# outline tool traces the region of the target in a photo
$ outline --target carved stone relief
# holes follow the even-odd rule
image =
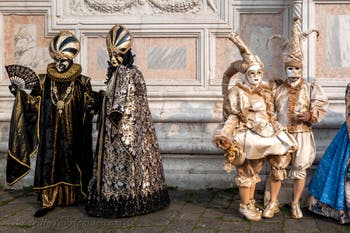
[[[47,63],[51,60],[47,52],[47,48],[37,47],[36,36],[35,38],[36,32],[36,25],[31,24],[24,25],[20,24],[15,25],[14,44],[14,55],[15,63],[30,67],[34,69],[41,69],[46,66]]]
[[[108,15],[109,14],[118,14],[123,15],[132,13],[140,15],[161,14],[175,14],[196,13],[200,12],[202,8],[206,6],[213,12],[217,12],[216,1],[218,0],[135,0],[74,0],[70,1],[70,5],[69,10],[71,15],[92,14]]]

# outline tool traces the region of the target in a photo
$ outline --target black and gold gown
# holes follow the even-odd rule
[[[103,100],[99,123],[99,132],[94,166],[93,177],[89,185],[89,193],[86,208],[88,214],[92,216],[109,218],[126,217],[140,214],[144,214],[161,209],[168,206],[170,202],[164,177],[162,163],[156,134],[147,100],[146,86],[141,72],[134,65],[130,68],[123,66],[119,66],[109,81]]]
[[[7,180],[10,185],[15,183],[29,172],[30,166],[30,157],[37,152],[34,182],[34,190],[38,192],[43,208],[75,204],[86,196],[87,185],[92,175],[92,166],[93,162],[92,153],[92,115],[87,107],[93,104],[92,92],[90,78],[81,75],[81,66],[74,63],[69,70],[63,73],[58,73],[55,68],[55,63],[48,65],[47,74],[39,75],[40,86],[29,95],[21,90],[17,92],[11,123],[9,145],[9,153],[7,165]]]

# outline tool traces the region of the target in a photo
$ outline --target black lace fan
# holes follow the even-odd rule
[[[28,67],[20,65],[14,64],[15,65],[11,65],[5,66],[12,86],[16,86],[19,89],[33,89],[34,87],[39,85],[39,80],[37,75],[33,70]]]

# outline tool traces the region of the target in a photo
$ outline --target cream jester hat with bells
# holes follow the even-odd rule
[[[222,86],[222,94],[225,96],[227,93],[230,80],[235,74],[239,72],[243,74],[245,74],[247,70],[250,66],[257,65],[263,68],[265,66],[264,65],[261,61],[258,56],[253,53],[244,42],[241,38],[236,32],[232,32],[229,36],[229,39],[236,45],[239,50],[241,57],[242,55],[242,60],[238,60],[231,63],[229,67],[226,70],[223,75]]]
[[[236,32],[232,32],[229,36],[229,39],[236,45],[239,50],[241,57],[242,55],[242,60],[238,60],[231,63],[229,67],[226,70],[223,75],[222,82],[222,93],[224,96],[224,108],[226,107],[225,101],[227,101],[226,94],[227,96],[229,84],[232,77],[239,72],[245,75],[246,72],[249,67],[254,65],[259,66],[263,69],[264,65],[261,61],[258,56],[253,53],[244,42],[241,38]],[[224,120],[226,120],[228,116],[226,113],[231,111],[225,111],[223,108],[223,114]]]
[[[291,66],[301,68],[303,67],[303,58],[302,43],[311,33],[315,32],[317,36],[318,37],[319,37],[319,33],[318,31],[314,29],[303,31],[301,31],[299,25],[301,24],[301,20],[299,17],[295,17],[293,21],[293,25],[291,33],[291,37],[289,41],[285,36],[281,35],[274,35],[268,38],[266,45],[267,49],[268,48],[271,41],[271,40],[276,39],[283,40],[282,49],[282,57],[284,64],[285,69],[286,67]]]

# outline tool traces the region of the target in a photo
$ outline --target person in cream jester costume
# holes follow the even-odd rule
[[[218,147],[225,151],[226,160],[225,165],[227,171],[231,170],[233,164],[236,168],[237,174],[234,181],[239,188],[240,197],[241,201],[239,211],[242,216],[247,219],[253,221],[257,221],[261,220],[262,211],[255,206],[255,201],[254,197],[256,184],[260,181],[259,173],[266,157],[272,159],[279,156],[285,157],[285,155],[294,151],[296,147],[296,142],[278,123],[275,119],[272,94],[270,87],[262,82],[263,74],[263,64],[257,56],[252,53],[242,40],[237,33],[232,33],[229,38],[239,49],[243,60],[236,61],[232,63],[225,72],[223,78],[223,92],[224,96],[223,111],[224,122],[215,133],[213,141]],[[232,76],[239,72],[245,75],[244,79],[242,83],[237,83],[228,90],[228,84]],[[277,166],[273,174],[279,174],[279,169]]]
[[[314,124],[320,122],[327,114],[328,99],[321,87],[314,83],[309,83],[302,77],[303,65],[303,57],[301,44],[306,37],[313,32],[319,33],[315,30],[303,32],[299,31],[298,26],[300,23],[300,18],[295,18],[292,31],[292,37],[287,43],[286,50],[283,54],[283,58],[287,79],[280,85],[275,90],[274,94],[275,104],[278,120],[282,125],[288,128],[288,132],[293,135],[298,143],[298,150],[291,156],[291,169],[289,173],[289,178],[293,179],[293,199],[291,203],[291,217],[297,219],[303,218],[303,214],[300,207],[300,200],[305,184],[307,174],[306,170],[311,166],[315,158],[316,152],[314,137],[311,129]],[[281,181],[285,178],[278,179],[271,178],[271,196],[262,216],[268,218],[272,218],[275,214],[279,212],[278,201],[278,196],[281,186]],[[280,161],[282,167],[287,168],[290,160]],[[284,38],[278,34],[269,38],[270,39],[278,38],[279,39]]]

